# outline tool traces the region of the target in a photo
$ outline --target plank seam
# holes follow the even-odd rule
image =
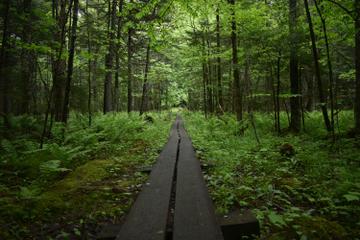
[[[176,192],[177,172],[178,163],[180,150],[181,137],[179,127],[179,123],[178,121],[176,126],[178,138],[177,144],[177,148],[175,164],[173,177],[172,181],[171,194],[169,201],[168,216],[166,230],[167,230],[166,235],[166,240],[172,240],[173,238],[173,232],[174,218],[175,208]]]

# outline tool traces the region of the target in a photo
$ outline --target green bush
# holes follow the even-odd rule
[[[263,239],[298,239],[307,237],[307,239],[327,239],[332,235],[336,239],[354,239],[359,236],[358,223],[360,216],[359,198],[360,188],[360,179],[359,162],[360,156],[359,139],[345,137],[347,132],[353,125],[353,117],[351,111],[344,111],[339,114],[339,125],[336,129],[337,141],[332,143],[331,138],[324,127],[321,112],[307,113],[305,121],[305,130],[297,135],[286,133],[287,119],[285,112],[281,114],[281,123],[284,130],[283,135],[279,136],[274,132],[272,115],[263,113],[254,113],[256,130],[261,144],[257,143],[254,130],[246,114],[242,123],[238,124],[234,116],[227,114],[222,116],[205,118],[201,113],[184,113],[185,121],[185,126],[190,134],[201,161],[214,164],[206,174],[206,178],[212,197],[219,212],[226,213],[235,208],[252,208],[261,222]],[[294,150],[294,154],[284,155],[279,151],[284,144],[290,145]],[[320,229],[309,229],[310,225]]]

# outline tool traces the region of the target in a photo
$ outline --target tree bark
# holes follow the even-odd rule
[[[277,75],[276,92],[276,97],[275,110],[277,118],[276,117],[276,122],[275,127],[276,125],[276,130],[278,133],[279,134],[281,133],[280,114],[280,93],[281,75],[281,60],[282,56],[281,55],[281,51],[279,51],[279,54],[277,60]]]
[[[208,82],[207,77],[208,79],[207,70],[207,65],[204,59],[202,65],[203,81],[203,108],[205,116],[206,118],[207,116],[207,90],[206,92],[207,86],[207,80]]]
[[[149,42],[147,46],[146,54],[146,58],[144,76],[144,80],[143,85],[141,102],[140,111],[140,117],[146,110],[147,112],[147,94],[148,82],[147,84],[148,79],[148,75],[150,60],[150,39]]]
[[[22,84],[21,87],[22,95],[21,93],[20,113],[23,114],[30,113],[31,92],[31,83],[36,67],[36,57],[34,53],[30,50],[23,48],[21,51],[21,80]],[[23,8],[24,20],[22,32],[22,41],[27,44],[31,44],[32,40],[32,12],[31,14],[32,8],[32,0],[23,0]]]
[[[8,39],[9,37],[9,26],[10,0],[6,0],[4,4],[5,5],[4,9],[3,24],[3,28],[2,32],[3,32],[1,49],[0,58],[0,75],[1,73],[0,82],[0,92],[1,96],[0,101],[1,99],[0,110],[0,116],[3,116],[4,120],[4,124],[7,128],[11,126],[8,120],[9,108],[9,95],[8,97],[9,80],[7,72],[8,70],[8,54],[7,50],[10,48]]]
[[[104,114],[105,114],[113,110],[112,101],[112,86],[113,68],[114,52],[115,44],[114,39],[115,37],[117,9],[117,0],[113,0],[111,4],[109,6],[109,25],[108,29],[109,29],[108,33],[109,43],[108,50],[107,54],[105,58],[105,68],[106,70],[104,86],[104,105],[103,110]]]
[[[202,82],[203,88],[203,108],[205,117],[207,118],[208,114],[208,94],[207,90],[208,86],[207,87],[208,81],[208,66],[206,60],[207,56],[206,49],[206,37],[204,32],[202,32],[202,76],[203,84]]]
[[[217,59],[217,76],[218,98],[218,102],[220,110],[220,112],[223,112],[224,106],[222,88],[222,76],[221,59],[219,55],[221,53],[220,32],[220,21],[219,6],[216,11],[216,33],[217,51],[218,56]]]
[[[92,61],[91,57],[89,57],[88,62],[88,79],[87,77],[88,85],[88,99],[87,103],[88,111],[88,123],[89,127],[91,126],[92,122],[92,83],[91,79],[92,67]],[[88,9],[89,5],[89,0],[86,0],[86,10],[85,8],[86,13],[87,31],[87,48],[89,56],[90,56],[92,51],[91,47],[91,43],[90,24],[90,14]]]
[[[291,113],[290,130],[296,133],[300,131],[301,127],[301,111],[299,93],[298,65],[298,58],[297,51],[298,47],[296,30],[297,22],[297,0],[289,0],[289,19],[290,41],[290,84],[291,92],[290,103]]]
[[[127,110],[129,114],[132,110],[132,77],[133,79],[132,72],[132,54],[133,56],[132,49],[132,38],[133,30],[131,27],[128,31],[128,60],[127,67],[128,75],[127,88],[128,92],[127,101]]]
[[[331,129],[333,140],[334,142],[335,140],[335,128],[334,113],[335,107],[334,86],[334,82],[332,64],[330,54],[330,50],[328,37],[327,30],[326,21],[323,15],[317,2],[317,0],[314,1],[317,12],[321,20],[323,31],[325,41],[327,56],[327,62],[329,74],[329,79],[330,85],[329,90],[330,96],[331,120]]]
[[[114,98],[114,109],[115,111],[119,111],[120,109],[120,102],[119,104],[120,98],[119,100],[120,94],[120,81],[119,77],[120,67],[120,55],[119,57],[120,51],[121,29],[122,29],[122,14],[123,10],[124,0],[120,0],[119,7],[119,14],[117,26],[117,36],[116,51],[115,56],[116,60],[115,67],[115,79]]]
[[[210,49],[211,51],[211,45],[208,32],[208,28],[206,31],[207,55],[207,63],[206,61],[207,68],[206,66],[207,74],[207,93],[208,99],[207,97],[208,102],[208,104],[207,102],[209,112],[212,113],[214,112],[213,101],[213,90],[212,77],[211,68],[212,70],[211,58],[211,54]]]
[[[314,31],[311,17],[308,4],[308,0],[304,0],[304,3],[308,22],[310,34],[312,45],[312,49],[314,61],[315,72],[317,80],[318,90],[320,102],[321,105],[320,105],[322,112],[326,129],[331,132],[332,127],[330,122],[326,105],[326,97],[324,93],[320,70],[319,57],[316,44],[316,39]]]
[[[355,59],[356,79],[356,84],[355,103],[354,113],[355,117],[355,129],[359,134],[360,132],[360,0],[354,0],[355,10],[355,15],[356,13],[355,20]]]
[[[65,92],[64,100],[62,118],[62,122],[66,124],[69,116],[69,108],[71,85],[73,74],[74,59],[76,42],[77,34],[78,11],[79,9],[79,0],[74,0],[73,5],[73,17],[71,29],[71,36],[69,50],[68,66]]]
[[[236,114],[237,120],[241,121],[243,117],[242,110],[242,95],[240,87],[240,75],[238,62],[237,47],[237,29],[235,17],[235,0],[229,0],[229,2],[232,6],[232,13],[231,30],[232,56],[233,73],[234,89],[235,94],[234,95],[234,106]]]
[[[64,95],[65,87],[64,89],[66,78],[66,62],[63,58],[63,52],[65,45],[65,35],[67,19],[67,15],[66,11],[67,1],[65,0],[60,0],[60,11],[58,8],[59,5],[58,0],[53,1],[55,10],[55,16],[57,23],[57,29],[55,33],[54,40],[60,45],[56,50],[56,55],[52,61],[53,83],[54,88],[53,94],[53,98],[54,106],[52,109],[52,114],[55,118],[55,121],[61,121],[62,117],[63,106],[64,100]]]

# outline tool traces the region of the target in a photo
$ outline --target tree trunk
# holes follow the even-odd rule
[[[144,81],[143,85],[141,102],[140,111],[140,117],[146,110],[147,112],[147,91],[148,85],[147,81],[148,79],[148,75],[150,60],[150,39],[149,42],[147,46],[146,55],[145,69],[144,76]]]
[[[356,79],[356,90],[354,114],[355,116],[355,130],[360,133],[360,0],[354,0],[355,2],[355,14],[356,12],[355,21],[355,59]]]
[[[119,100],[120,94],[120,82],[119,78],[120,66],[120,55],[119,57],[120,51],[121,32],[122,26],[122,16],[124,0],[120,0],[119,7],[119,12],[120,16],[118,17],[117,36],[116,51],[115,55],[116,60],[115,73],[115,80],[114,99],[114,109],[115,111],[119,111],[120,109],[120,103],[119,105],[120,98]]]
[[[71,85],[72,80],[73,76],[73,71],[74,59],[76,42],[77,34],[78,11],[79,9],[79,0],[74,0],[73,5],[73,17],[71,29],[71,36],[69,50],[68,66],[65,93],[62,117],[62,122],[66,124],[69,116],[69,108]]]
[[[318,85],[318,89],[321,109],[323,114],[324,121],[326,129],[329,131],[332,129],[327,110],[326,103],[326,98],[324,92],[323,87],[320,70],[319,58],[316,44],[316,40],[314,31],[311,17],[308,4],[308,0],[304,0],[304,2],[309,28],[312,45],[312,49],[314,61],[315,71],[316,76]]]
[[[203,80],[203,108],[205,116],[206,118],[207,116],[207,90],[206,92],[207,86],[207,79],[208,77],[207,72],[207,68],[206,70],[207,66],[205,61],[204,59],[202,64]]]
[[[91,126],[92,122],[92,84],[91,79],[92,65],[92,61],[91,57],[89,57],[88,62],[88,79],[87,77],[88,85],[88,99],[87,103],[88,111],[88,123],[89,127]],[[92,51],[91,48],[91,43],[90,24],[90,18],[89,20],[90,14],[88,9],[89,5],[89,0],[86,0],[86,10],[85,8],[86,13],[87,31],[87,48],[89,56],[90,56]]]
[[[8,49],[10,49],[8,38],[9,38],[9,20],[10,4],[10,0],[6,0],[5,3],[3,21],[3,25],[2,34],[3,32],[0,59],[0,94],[1,98],[0,99],[0,114],[4,119],[4,124],[7,128],[11,126],[8,120],[9,108],[9,95],[8,97],[9,80],[7,72],[8,70]]]
[[[208,99],[207,97],[208,103],[208,109],[210,113],[212,113],[214,112],[213,103],[213,96],[212,92],[213,88],[212,81],[211,67],[212,69],[211,58],[211,51],[210,53],[211,46],[209,38],[208,29],[206,32],[207,54],[207,63],[206,61],[207,68],[206,66],[207,74],[207,93]]]
[[[21,89],[22,91],[21,96],[20,113],[22,114],[26,113],[30,113],[31,92],[31,83],[36,67],[36,59],[35,55],[32,51],[22,47],[21,56],[21,84],[22,82]],[[32,6],[32,0],[23,0],[23,6],[24,22],[22,32],[22,41],[27,44],[31,44],[32,40],[31,41],[32,35],[32,18],[31,14]]]
[[[290,40],[290,80],[291,94],[290,103],[291,113],[290,130],[296,133],[300,131],[301,127],[301,113],[299,93],[298,65],[298,58],[297,54],[298,44],[296,31],[297,21],[297,0],[289,0],[289,12],[290,10],[289,18]]]
[[[242,96],[240,86],[240,75],[238,62],[237,47],[237,30],[235,16],[235,0],[229,0],[229,1],[232,6],[232,17],[231,28],[232,32],[231,32],[232,54],[233,75],[234,87],[234,106],[236,114],[237,120],[241,121],[243,117],[242,112]]]
[[[105,58],[105,68],[106,70],[104,86],[104,106],[103,110],[104,114],[105,114],[113,110],[112,103],[112,86],[113,68],[114,52],[115,44],[114,40],[115,36],[116,25],[117,7],[117,0],[113,0],[111,4],[109,4],[109,25],[108,30],[109,28],[108,35],[109,41],[108,52]]]
[[[54,85],[53,98],[54,106],[52,110],[52,114],[55,118],[55,121],[62,121],[62,113],[63,109],[64,97],[65,87],[64,89],[66,78],[66,62],[63,56],[63,52],[65,45],[65,37],[67,18],[66,8],[67,2],[66,0],[60,0],[60,13],[58,9],[59,4],[58,0],[53,1],[55,12],[55,16],[57,23],[57,29],[54,38],[56,43],[60,46],[56,48],[56,55],[53,59],[52,63],[53,79],[53,87]]]
[[[202,66],[203,84],[203,106],[205,117],[207,117],[208,113],[208,104],[207,100],[208,98],[207,93],[208,75],[208,66],[206,62],[206,51],[205,38],[205,34],[202,34]]]
[[[334,142],[335,140],[335,127],[334,114],[335,106],[334,87],[334,82],[332,64],[330,54],[330,50],[328,36],[327,32],[326,21],[322,14],[322,13],[319,6],[317,2],[317,0],[314,1],[316,8],[317,12],[320,17],[322,24],[323,32],[325,41],[327,56],[327,62],[329,74],[329,79],[330,85],[329,89],[330,97],[331,119],[331,129],[333,140]]]
[[[128,92],[127,101],[127,110],[129,114],[133,109],[132,106],[133,105],[132,93],[132,77],[133,79],[132,72],[132,54],[133,56],[132,49],[132,38],[133,30],[131,27],[128,31],[128,61],[127,65],[128,77],[127,88]]]
[[[101,110],[99,109],[103,110],[103,104],[101,100],[99,100],[99,91],[97,79],[98,71],[98,63],[99,61],[97,57],[96,57],[92,60],[91,64],[92,68],[92,77],[91,84],[93,107],[93,111],[95,112]],[[101,48],[97,45],[93,45],[92,47],[94,56],[95,56],[99,53],[100,49]],[[101,106],[100,104],[101,102]]]
[[[279,97],[280,91],[280,77],[281,57],[281,51],[279,51],[279,54],[277,58],[276,71],[276,83],[274,80],[273,68],[271,65],[271,73],[270,71],[272,91],[273,99],[274,119],[274,124],[275,132],[280,133],[280,101]]]
[[[313,91],[313,77],[311,74],[310,78],[308,75],[305,79],[307,84],[307,102],[305,107],[308,112],[314,111],[313,110],[313,100],[314,96]]]

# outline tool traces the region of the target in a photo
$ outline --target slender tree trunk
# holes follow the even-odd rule
[[[273,73],[272,66],[270,66],[270,76],[272,91],[273,110],[274,114],[274,129],[276,133],[278,128],[277,125],[277,120],[278,116],[277,114],[276,95],[276,91],[274,79]]]
[[[313,111],[313,94],[314,96],[313,91],[313,76],[309,77],[306,77],[307,87],[307,97],[306,110],[309,112]]]
[[[202,66],[203,84],[203,107],[205,116],[207,119],[208,111],[208,103],[207,99],[208,99],[207,93],[208,75],[208,66],[206,60],[206,55],[207,57],[206,50],[205,39],[205,35],[203,32],[202,37],[202,58],[203,56],[202,62]]]
[[[216,45],[218,57],[217,58],[217,76],[218,94],[219,104],[220,112],[223,112],[224,106],[224,101],[222,93],[222,78],[221,63],[221,59],[219,55],[221,51],[220,48],[220,19],[219,6],[216,10]]]
[[[289,18],[290,40],[290,81],[291,93],[292,95],[290,99],[291,117],[290,126],[290,130],[296,133],[300,131],[301,127],[301,113],[299,93],[298,67],[298,58],[297,51],[298,47],[296,30],[297,22],[297,0],[289,0],[289,8],[290,14]]]
[[[88,123],[89,127],[91,126],[92,122],[92,84],[91,79],[92,63],[92,59],[93,58],[89,57],[88,62],[88,79],[87,77],[88,85],[88,99],[87,103],[88,111]],[[87,48],[89,56],[90,56],[92,51],[91,47],[91,43],[90,24],[90,14],[88,9],[89,5],[89,0],[86,0],[86,12],[87,32]]]
[[[26,113],[30,113],[31,91],[32,93],[31,87],[31,83],[36,67],[36,59],[35,54],[30,50],[22,47],[21,54],[21,88],[22,92],[21,96],[20,113],[22,114]],[[32,0],[24,0],[22,5],[23,5],[24,22],[22,32],[22,41],[27,44],[31,44],[32,32]]]
[[[311,17],[308,4],[308,0],[304,0],[304,2],[309,28],[312,45],[312,49],[314,61],[315,71],[317,79],[319,96],[322,111],[325,125],[327,130],[331,131],[332,127],[330,122],[326,105],[326,98],[324,92],[323,87],[320,70],[319,58],[317,50],[315,34],[314,31]]]
[[[214,112],[213,103],[213,96],[212,92],[213,88],[212,81],[211,67],[212,69],[211,58],[211,51],[210,53],[211,46],[209,38],[208,29],[206,32],[207,54],[207,63],[206,61],[207,68],[206,66],[207,74],[207,93],[208,99],[207,97],[208,103],[208,109],[211,114]]]
[[[99,101],[99,94],[97,78],[98,74],[98,61],[97,57],[94,57],[91,64],[92,64],[92,79],[91,83],[92,87],[92,99],[93,111],[96,112],[103,108],[103,104],[99,105],[101,101]],[[93,44],[92,49],[94,56],[95,56],[99,53],[100,49],[98,45],[94,45]]]
[[[278,132],[278,123],[277,118],[278,120],[277,102],[276,89],[276,84],[274,80],[273,67],[271,64],[270,69],[270,77],[271,85],[272,97],[273,103],[274,121],[274,128],[275,132]]]
[[[40,140],[40,144],[39,148],[42,149],[43,147],[44,141],[47,136],[48,136],[50,129],[47,128],[48,122],[49,114],[51,114],[52,110],[52,100],[54,88],[54,86],[52,86],[51,90],[50,90],[48,99],[47,100],[47,106],[45,114],[45,117],[43,125],[42,134]],[[51,117],[52,119],[52,116]]]
[[[280,107],[280,91],[281,77],[280,73],[281,69],[281,60],[282,56],[281,55],[281,51],[279,51],[279,53],[277,61],[277,81],[276,88],[277,86],[276,93],[276,104],[277,120],[277,130],[279,135],[281,133],[280,116],[281,118]]]
[[[124,0],[120,0],[119,7],[119,12],[120,16],[118,17],[117,36],[116,51],[115,55],[116,61],[115,66],[116,64],[115,71],[115,80],[114,99],[114,109],[117,111],[121,110],[120,109],[120,102],[119,104],[120,98],[120,82],[119,78],[120,66],[120,44],[121,38],[122,20],[122,16]]]
[[[207,90],[206,92],[207,84],[207,68],[206,70],[207,66],[205,62],[204,62],[205,60],[204,59],[202,64],[203,80],[203,108],[205,116],[206,118],[207,116]]]
[[[133,53],[132,52],[133,48],[132,43],[132,38],[133,30],[131,27],[128,31],[128,61],[127,65],[128,77],[127,88],[128,92],[127,101],[127,110],[129,114],[132,110],[133,101],[132,96],[132,77],[133,79],[132,72],[132,57]]]
[[[66,78],[66,62],[63,56],[63,52],[65,47],[66,25],[68,16],[66,11],[67,1],[65,0],[56,0],[52,3],[54,3],[55,12],[55,16],[57,23],[57,29],[55,33],[54,40],[58,43],[59,47],[56,47],[56,56],[53,57],[52,65],[53,77],[53,83],[54,87],[53,96],[54,106],[52,109],[53,113],[51,114],[55,117],[55,121],[62,121],[62,113],[63,109],[64,97],[65,87],[64,89]],[[59,4],[58,1],[60,1],[60,12],[58,9]]]
[[[104,86],[104,106],[103,110],[104,114],[105,114],[112,111],[113,110],[112,101],[112,87],[113,67],[114,53],[115,43],[114,39],[115,37],[117,10],[117,0],[112,0],[112,2],[109,6],[109,28],[108,26],[109,31],[108,33],[109,41],[108,52],[105,58],[105,68],[106,70]]]
[[[303,83],[301,67],[299,67],[299,74],[298,72],[299,79],[300,93],[301,97],[300,98],[301,114],[302,125],[303,131],[306,131],[305,122],[305,111],[303,101],[304,103],[303,87]]]
[[[147,46],[146,54],[146,58],[144,76],[144,80],[143,85],[141,102],[140,111],[140,116],[145,112],[147,111],[147,94],[148,82],[147,84],[148,79],[148,75],[150,60],[150,39],[149,42]]]
[[[332,64],[330,54],[330,50],[328,37],[327,32],[326,21],[323,15],[317,2],[317,0],[314,1],[317,11],[317,12],[320,17],[322,24],[323,32],[325,41],[327,56],[327,62],[329,74],[329,79],[330,85],[329,89],[330,97],[331,119],[331,129],[333,141],[335,141],[335,128],[334,113],[335,107],[334,88],[334,82]]]
[[[237,44],[237,29],[235,15],[235,0],[229,0],[229,2],[232,6],[232,18],[231,27],[232,33],[231,31],[232,52],[232,58],[234,85],[233,83],[235,93],[234,96],[234,104],[236,115],[238,121],[241,121],[243,117],[242,110],[242,96],[240,86],[240,75],[238,61]]]
[[[355,116],[355,130],[360,133],[360,0],[354,0],[355,10],[356,15],[355,18],[355,59],[356,79],[356,90],[354,114]]]
[[[9,37],[9,24],[10,0],[5,0],[4,5],[3,28],[2,31],[3,35],[2,37],[2,41],[0,57],[0,97],[1,95],[0,104],[0,114],[4,119],[4,125],[8,128],[10,127],[10,123],[8,119],[9,109],[9,95],[8,97],[9,80],[7,72],[8,72],[8,54],[7,50],[10,48],[8,39]]]
[[[69,106],[70,98],[71,84],[73,76],[73,72],[74,60],[76,42],[77,34],[78,11],[79,9],[79,0],[74,0],[73,5],[73,17],[71,29],[71,35],[69,51],[68,66],[66,84],[64,102],[63,107],[63,111],[62,122],[66,124],[69,116]]]

